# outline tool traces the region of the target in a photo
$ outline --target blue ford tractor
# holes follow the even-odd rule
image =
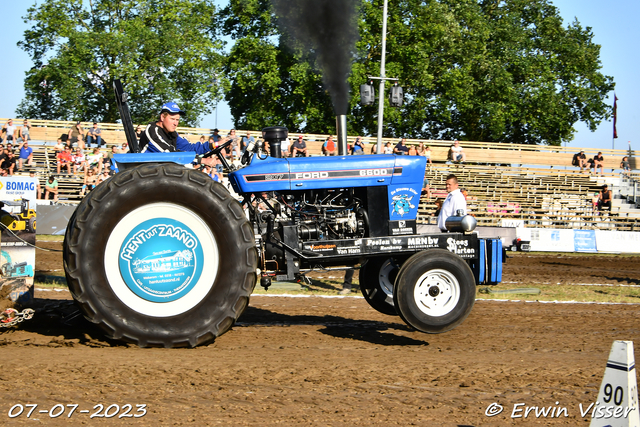
[[[476,284],[495,284],[501,280],[502,252],[500,239],[480,239],[473,231],[475,221],[471,216],[449,218],[450,233],[421,234],[416,221],[425,168],[425,158],[416,156],[377,155],[298,158],[280,158],[280,142],[288,137],[286,127],[264,128],[262,140],[248,146],[239,169],[228,173],[231,186],[243,200],[237,201],[224,186],[199,171],[183,167],[194,159],[194,153],[115,155],[120,172],[89,193],[80,204],[67,227],[64,245],[64,265],[71,293],[86,318],[99,326],[112,338],[134,342],[141,346],[190,347],[210,342],[231,328],[249,304],[249,298],[258,282],[267,289],[272,281],[296,280],[313,270],[361,264],[359,282],[364,298],[374,309],[389,315],[397,315],[415,329],[429,333],[446,332],[463,322],[474,306]],[[230,141],[210,152],[226,164],[221,152]]]

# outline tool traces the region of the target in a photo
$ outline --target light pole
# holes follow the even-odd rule
[[[218,81],[218,77],[217,73],[213,73],[212,85],[214,91],[215,89],[215,94],[216,98],[214,110],[215,110],[215,121],[214,128],[218,129],[217,128],[218,106],[218,96],[217,98],[218,93],[218,89],[217,85]]]
[[[379,93],[378,120],[377,143],[377,153],[381,154],[382,144],[383,117],[384,115],[384,101],[385,71],[386,49],[386,41],[388,6],[388,0],[384,0],[383,11],[382,41],[381,63],[380,68],[380,76]]]

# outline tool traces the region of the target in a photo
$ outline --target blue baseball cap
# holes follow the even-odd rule
[[[168,102],[164,104],[163,105],[160,112],[160,113],[167,112],[168,112],[172,114],[179,114],[183,117],[185,115],[185,111],[181,110],[178,105],[174,102]]]

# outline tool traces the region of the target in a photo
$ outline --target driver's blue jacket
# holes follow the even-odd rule
[[[141,153],[177,152],[195,152],[198,154],[205,154],[213,148],[208,142],[202,143],[191,143],[186,139],[178,135],[177,132],[167,132],[155,123],[150,123],[141,136],[139,141]]]

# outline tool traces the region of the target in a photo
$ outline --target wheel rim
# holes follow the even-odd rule
[[[190,209],[172,203],[153,203],[138,208],[123,217],[113,229],[106,244],[104,259],[105,271],[109,285],[117,297],[131,309],[143,314],[156,317],[167,317],[185,313],[201,302],[209,292],[216,278],[219,264],[219,252],[215,237],[201,217]]]
[[[393,293],[395,277],[398,268],[393,259],[386,259],[380,268],[379,276],[378,274],[380,289],[385,293],[385,301],[393,306]]]
[[[460,285],[457,279],[451,272],[440,269],[435,269],[426,272],[418,279],[414,288],[414,299],[420,311],[429,316],[436,317],[443,316],[449,313],[456,307],[461,295]]]

